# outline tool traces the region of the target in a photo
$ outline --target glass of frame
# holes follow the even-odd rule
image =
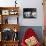
[[[2,10],[2,15],[9,15],[9,10]]]
[[[23,17],[26,18],[36,18],[37,12],[36,13],[36,8],[23,8]]]

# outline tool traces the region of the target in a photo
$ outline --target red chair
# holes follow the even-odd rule
[[[33,36],[36,37],[37,40],[37,36],[36,33],[32,30],[34,29],[30,28],[28,29],[27,29],[25,33],[23,38],[22,39],[21,46],[27,46],[25,42],[25,39],[29,39],[28,38]],[[38,41],[37,44],[34,46],[41,46],[41,45]]]

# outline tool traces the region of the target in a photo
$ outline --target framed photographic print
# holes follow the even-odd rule
[[[11,15],[16,15],[18,12],[15,10],[10,10],[9,13]]]
[[[36,8],[23,8],[23,17],[26,18],[36,18],[37,12],[36,13]]]
[[[10,15],[14,15],[14,10],[10,10],[9,13]]]
[[[2,15],[9,15],[9,10],[2,10]]]

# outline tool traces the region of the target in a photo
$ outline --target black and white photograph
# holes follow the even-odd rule
[[[36,8],[23,8],[23,17],[26,18],[36,18],[37,15]]]

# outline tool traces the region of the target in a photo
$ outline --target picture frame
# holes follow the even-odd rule
[[[26,18],[36,18],[37,12],[36,8],[23,8],[23,17]]]
[[[16,15],[18,12],[15,10],[10,10],[9,13],[11,15]]]
[[[9,15],[9,10],[2,10],[2,15]]]

